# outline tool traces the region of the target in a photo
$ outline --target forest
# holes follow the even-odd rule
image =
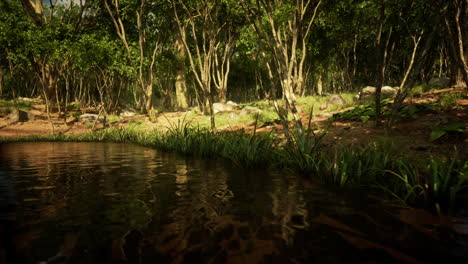
[[[468,0],[110,0],[0,0],[0,209],[0,263],[194,263],[273,263],[349,262],[368,263],[468,263]]]
[[[466,1],[395,1],[391,0],[371,1],[251,1],[206,0],[192,1],[111,0],[101,1],[85,0],[59,1],[7,0],[0,3],[0,94],[1,98],[30,97],[41,97],[55,110],[75,102],[82,106],[101,106],[106,113],[113,113],[125,106],[131,106],[146,114],[162,111],[186,110],[194,105],[207,113],[212,112],[213,103],[229,101],[242,102],[285,99],[284,108],[294,115],[297,97],[358,91],[360,87],[370,85],[376,87],[376,107],[379,108],[381,86],[387,85],[401,87],[397,102],[402,101],[416,84],[425,84],[433,77],[450,77],[450,86],[466,86],[468,79]]]

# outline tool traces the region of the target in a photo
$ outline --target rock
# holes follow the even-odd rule
[[[240,114],[242,115],[253,114],[261,114],[262,112],[262,110],[255,107],[247,106],[243,108]]]
[[[132,108],[125,108],[122,110],[121,111],[119,116],[122,117],[132,117],[136,115],[136,110]]]
[[[368,86],[364,87],[361,91],[361,98],[367,96],[374,95],[376,92],[376,87],[371,86]]]
[[[27,122],[29,119],[28,112],[27,112],[20,110],[15,110],[9,115],[9,119],[10,119],[14,122]]]
[[[446,88],[444,87],[449,87],[450,83],[450,78],[446,77],[438,77],[434,78],[431,78],[429,82],[428,83],[429,85],[440,86]]]
[[[231,105],[220,103],[214,103],[213,106],[213,110],[215,114],[233,110],[233,107]]]
[[[359,94],[360,99],[362,99],[370,97],[375,95],[377,89],[375,88],[377,87],[367,86],[363,88]],[[397,94],[398,90],[390,86],[383,86],[381,90],[381,92],[382,98],[386,98],[393,97]]]
[[[381,92],[383,97],[393,97],[397,94],[397,90],[392,87],[388,86],[383,86]]]
[[[92,122],[96,122],[95,121],[97,118],[99,123],[100,122],[103,122],[104,118],[105,117],[100,116],[99,119],[97,114],[84,114],[79,117],[80,124],[81,123]]]
[[[342,96],[338,95],[333,95],[326,101],[327,105],[344,105],[346,102],[343,98]]]
[[[232,101],[229,101],[225,104],[231,106],[233,109],[238,108],[238,104]]]
[[[344,99],[339,95],[333,95],[328,99],[327,99],[325,103],[321,105],[319,109],[321,110],[325,110],[327,108],[331,105],[344,105],[346,103]]]

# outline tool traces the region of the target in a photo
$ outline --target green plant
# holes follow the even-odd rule
[[[314,134],[311,129],[301,132],[293,129],[287,136],[287,142],[282,147],[280,153],[281,159],[286,167],[304,175],[319,175],[319,174],[323,159],[321,159],[319,154],[322,149],[325,133],[318,135]]]
[[[468,131],[466,129],[468,126],[468,124],[464,123],[454,123],[443,126],[439,126],[435,124],[427,123],[424,125],[430,126],[432,130],[431,134],[430,135],[430,140],[432,141],[436,141],[448,134],[453,134],[468,135]]]
[[[456,92],[454,93],[448,93],[441,95],[440,100],[440,104],[443,109],[448,110],[452,108],[454,106],[456,101],[461,100],[463,97],[462,93]]]
[[[274,156],[272,150],[274,149],[276,142],[271,135],[271,133],[267,133],[262,135],[251,134],[247,134],[243,131],[241,132],[226,136],[224,141],[223,156],[231,160],[240,167],[252,167],[265,166],[271,162]]]
[[[457,210],[463,195],[466,195],[466,190],[468,187],[468,162],[460,160],[456,155],[446,159],[431,157],[427,165],[423,166],[409,162],[404,156],[400,157],[387,164],[386,168],[382,170],[380,176],[370,184],[381,190],[391,198],[407,204],[425,207],[431,207],[438,212],[442,210],[451,214]]]
[[[24,101],[2,100],[0,98],[0,107],[3,107],[7,109],[16,109],[17,106],[20,110],[26,111],[30,111],[32,107],[33,103],[28,101]]]

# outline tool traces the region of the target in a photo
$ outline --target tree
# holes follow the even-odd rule
[[[125,1],[121,3],[119,0],[113,0],[110,6],[108,0],[105,0],[104,3],[114,25],[116,32],[127,52],[129,65],[137,68],[138,74],[138,82],[143,98],[141,109],[152,116],[154,111],[153,104],[154,69],[156,57],[162,48],[160,34],[158,34],[158,28],[162,22],[160,17],[154,19],[154,13],[149,12],[150,9],[155,9],[161,5],[156,2],[143,0],[139,1]],[[138,55],[134,57],[132,46],[128,36],[126,27],[129,27],[129,22],[136,23],[136,27],[138,36]],[[124,17],[130,19],[130,21],[124,21]]]
[[[322,0],[316,1],[309,0],[307,1],[294,0],[296,1],[276,1],[256,0],[257,9],[250,13],[250,19],[254,24],[256,31],[260,38],[267,40],[265,42],[272,53],[273,57],[286,105],[286,109],[291,111],[298,130],[302,132],[302,125],[295,106],[296,100],[295,90],[303,90],[305,70],[304,65],[307,55],[307,46],[312,26]],[[248,1],[243,1],[246,10],[252,8],[252,4]],[[260,16],[264,21],[260,20]]]
[[[233,46],[231,35],[228,28],[224,39],[222,33],[227,24],[218,20],[216,16],[219,6],[219,1],[208,0],[204,0],[196,2],[190,1],[186,3],[175,0],[172,1],[175,20],[192,70],[199,91],[199,104],[204,107],[205,112],[209,112],[211,117],[211,128],[215,130],[215,122],[213,106],[214,97],[212,87],[213,82],[219,88],[221,100],[225,100],[229,71],[230,59]],[[189,44],[186,31],[189,31],[193,46]],[[180,13],[184,13],[185,21],[181,17]],[[222,54],[220,57],[220,49]]]

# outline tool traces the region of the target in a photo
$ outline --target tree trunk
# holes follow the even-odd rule
[[[322,75],[323,74],[319,73],[319,77],[317,83],[317,94],[320,96],[322,96],[323,90],[323,86]]]
[[[186,82],[186,67],[185,63],[186,57],[186,53],[182,38],[185,38],[181,34],[185,35],[185,31],[179,33],[175,40],[175,46],[177,57],[176,59],[175,78],[176,106],[179,110],[188,109],[188,92]]]
[[[42,82],[44,93],[45,98],[49,105],[49,109],[52,113],[55,106],[56,99],[56,92],[55,90],[57,86],[56,83],[57,81],[55,76],[54,75],[51,64],[45,63],[42,67]]]
[[[0,98],[3,94],[3,89],[4,77],[4,73],[2,69],[0,67]]]
[[[149,81],[145,83],[144,94],[145,100],[144,105],[146,112],[146,113],[151,114],[151,112],[153,108],[153,101],[152,99],[153,91],[152,87],[153,85],[152,81]]]

